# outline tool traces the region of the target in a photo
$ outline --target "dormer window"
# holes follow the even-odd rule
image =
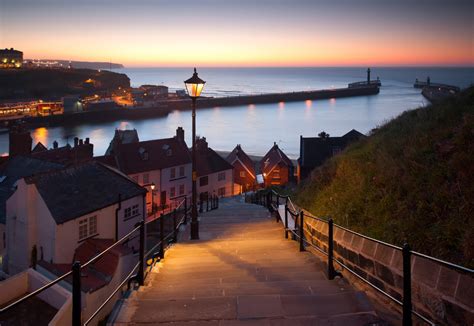
[[[145,161],[149,159],[149,155],[147,150],[142,147],[140,147],[139,150],[139,154],[141,159]]]
[[[163,145],[162,149],[165,151],[166,155],[166,156],[170,156],[172,155],[172,151],[170,146],[168,144],[164,144],[166,145]]]

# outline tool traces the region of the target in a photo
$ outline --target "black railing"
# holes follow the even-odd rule
[[[164,258],[164,254],[169,245],[177,241],[180,226],[187,223],[187,216],[191,210],[190,205],[188,210],[188,201],[186,197],[174,210],[165,215],[161,214],[159,219],[160,231],[160,236],[158,242],[149,250],[145,253],[146,239],[146,227],[153,227],[157,220],[146,222],[142,221],[136,224],[134,229],[124,236],[83,264],[77,261],[73,263],[71,270],[32,292],[20,298],[6,306],[0,309],[0,315],[24,302],[30,298],[35,296],[71,276],[72,276],[72,318],[71,323],[73,326],[86,325],[93,321],[102,310],[126,284],[130,290],[131,283],[136,282],[138,286],[142,286],[146,277],[155,263]],[[139,233],[139,242],[138,261],[127,275],[98,308],[85,322],[82,322],[81,287],[81,270],[93,264],[99,260],[107,253],[117,246],[126,242],[135,237],[137,232]],[[165,235],[166,230],[165,219],[171,220],[172,227],[170,231]],[[213,207],[217,207],[215,203],[217,199],[213,199]],[[168,244],[164,244],[168,240]],[[161,249],[157,252],[157,248]]]
[[[436,258],[423,254],[411,250],[409,245],[405,244],[401,247],[375,239],[335,224],[331,218],[325,219],[319,218],[308,213],[301,209],[296,208],[288,195],[282,195],[272,190],[261,190],[254,193],[246,193],[245,198],[246,202],[262,205],[267,207],[270,212],[276,212],[275,217],[277,223],[281,220],[284,224],[284,230],[285,238],[288,238],[288,232],[292,233],[292,238],[299,241],[299,247],[300,251],[305,251],[305,246],[309,246],[327,257],[327,277],[331,280],[338,276],[342,276],[341,272],[335,270],[334,263],[336,263],[353,275],[383,295],[402,307],[402,314],[403,326],[412,326],[412,314],[427,324],[434,325],[436,324],[429,319],[413,309],[411,293],[412,288],[411,275],[411,255],[418,256],[438,263],[455,270],[465,273],[474,274],[474,270]],[[341,229],[350,233],[391,248],[401,252],[402,258],[403,288],[403,293],[402,300],[397,299],[379,287],[360,275],[334,256],[334,227]],[[327,245],[327,251],[306,240],[304,236],[304,218],[306,217],[328,224]],[[295,229],[289,228],[289,215],[293,218]],[[283,217],[279,214],[279,208],[280,204],[285,204]]]

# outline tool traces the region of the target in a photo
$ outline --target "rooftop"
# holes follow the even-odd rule
[[[138,185],[132,180],[120,172],[112,168],[94,161],[78,164],[64,169],[45,173],[25,178],[26,182],[35,185],[57,224],[60,224],[84,215],[109,206],[118,202],[119,196],[124,200],[146,193],[146,190]]]

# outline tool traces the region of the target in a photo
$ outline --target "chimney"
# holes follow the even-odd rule
[[[178,141],[183,142],[184,142],[184,129],[182,127],[178,127],[176,130],[176,137]]]
[[[79,142],[79,138],[78,137],[74,137],[74,147],[77,147]]]
[[[53,149],[57,149],[58,147],[58,143],[59,142],[55,141],[53,143]]]
[[[79,139],[79,145],[83,145],[83,139]]]
[[[32,139],[28,130],[24,130],[22,126],[17,126],[11,129],[9,133],[9,153],[10,157],[18,155],[28,155],[31,153]]]
[[[89,144],[90,143],[90,139],[88,136],[85,140],[85,144]]]
[[[208,146],[208,144],[205,137],[203,137],[197,140],[197,144],[198,150],[203,151],[207,150]]]
[[[274,147],[278,146],[277,145],[276,141],[275,143],[274,141]]]

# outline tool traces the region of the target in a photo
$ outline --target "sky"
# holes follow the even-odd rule
[[[0,0],[0,48],[13,47],[24,52],[25,58],[55,59],[116,62],[128,67],[235,66],[405,66],[474,66],[474,1],[458,0],[266,0],[193,0]]]

